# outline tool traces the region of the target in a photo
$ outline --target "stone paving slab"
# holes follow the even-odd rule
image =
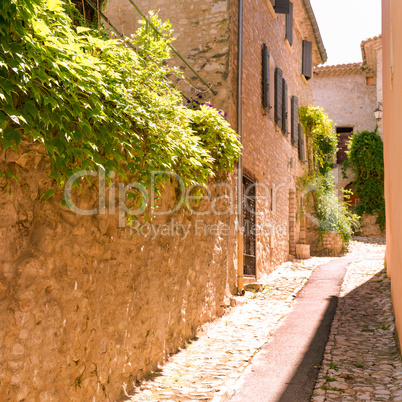
[[[312,399],[313,402],[330,401],[383,401],[387,400],[402,401],[402,364],[395,339],[395,327],[390,294],[390,281],[387,277],[383,262],[385,246],[379,241],[368,249],[360,256],[360,260],[350,264],[341,289],[341,295],[328,342]]]
[[[144,382],[132,391],[127,393],[127,401],[168,401],[219,400],[221,396],[225,394],[225,390],[235,382],[249,363],[254,355],[269,339],[270,333],[280,324],[281,320],[289,311],[296,294],[304,285],[315,268],[330,260],[330,258],[312,258],[308,260],[284,263],[269,275],[264,283],[264,291],[260,293],[247,292],[243,298],[244,304],[230,308],[223,317],[205,325],[197,332],[197,340],[187,345],[185,349],[170,358],[153,380]],[[129,383],[127,389],[131,388]]]

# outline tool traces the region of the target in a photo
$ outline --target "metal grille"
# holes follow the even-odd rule
[[[243,251],[244,253],[243,260],[244,258],[244,276],[256,276],[256,210],[256,191],[255,182],[246,176],[243,176],[243,215],[244,237]]]

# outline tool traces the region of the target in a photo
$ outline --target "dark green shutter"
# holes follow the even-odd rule
[[[287,83],[284,78],[283,80],[282,87],[282,92],[283,96],[282,97],[282,131],[284,135],[288,135],[288,88]]]
[[[263,107],[266,112],[269,112],[270,106],[270,102],[269,93],[270,95],[269,86],[269,75],[270,71],[269,64],[269,53],[267,45],[264,42],[262,49],[262,99]]]
[[[311,78],[312,76],[312,42],[307,41],[303,39],[302,46],[302,73],[307,80]]]
[[[282,89],[283,80],[282,77],[282,71],[280,68],[276,68],[275,71],[275,103],[274,114],[275,122],[281,129],[282,127],[282,96],[283,98]]]
[[[290,1],[288,0],[276,0],[274,8],[276,13],[283,14],[288,14],[290,10]]]
[[[298,129],[299,153],[299,158],[302,163],[305,163],[306,161],[305,141],[304,130],[303,126],[299,123],[298,125]]]
[[[286,15],[286,38],[288,41],[290,45],[292,45],[293,39],[293,5],[294,4],[290,3],[290,7],[289,14]]]
[[[291,101],[291,141],[293,146],[298,147],[298,97],[294,96],[292,96]]]

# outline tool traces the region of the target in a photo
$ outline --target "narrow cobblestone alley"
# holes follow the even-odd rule
[[[127,384],[127,401],[175,401],[204,400],[224,401],[255,355],[270,339],[270,335],[281,323],[282,318],[291,311],[294,298],[317,267],[334,259],[314,257],[305,261],[287,262],[271,273],[261,293],[246,292],[242,302],[228,310],[223,317],[203,326],[197,334],[197,338],[173,356],[149,379],[133,390],[133,384]],[[383,263],[385,240],[379,239],[355,238],[351,243],[347,256],[355,260],[349,265],[341,290],[341,295],[312,400],[316,402],[338,400],[402,400],[402,366],[394,337],[394,325],[390,297],[390,285],[385,273]],[[251,394],[249,401],[255,400]]]

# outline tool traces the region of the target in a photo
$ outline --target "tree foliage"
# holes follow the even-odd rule
[[[348,160],[345,162],[351,164],[356,176],[354,183],[359,201],[356,207],[356,211],[360,216],[364,213],[371,214],[378,213],[378,218],[377,222],[383,230],[385,226],[385,211],[384,188],[384,170],[383,143],[381,138],[377,133],[377,129],[374,132],[366,131],[357,132],[353,135],[348,143]]]
[[[67,0],[2,0],[0,7],[0,149],[18,148],[22,138],[43,143],[52,162],[51,176],[61,185],[74,173],[83,169],[113,171],[123,180],[133,179],[148,187],[150,171],[171,171],[181,176],[185,184],[206,183],[216,170],[231,171],[240,153],[240,144],[235,133],[223,117],[214,109],[204,106],[195,111],[182,106],[182,97],[166,77],[179,73],[164,62],[171,57],[167,44],[171,42],[172,29],[168,22],[163,23],[154,15],[152,21],[162,33],[161,36],[148,33],[144,24],[138,30],[133,40],[136,51],[126,46],[123,41],[113,39],[87,27],[73,25],[75,7]],[[167,176],[159,175],[161,182],[156,183],[157,188],[161,187]]]

